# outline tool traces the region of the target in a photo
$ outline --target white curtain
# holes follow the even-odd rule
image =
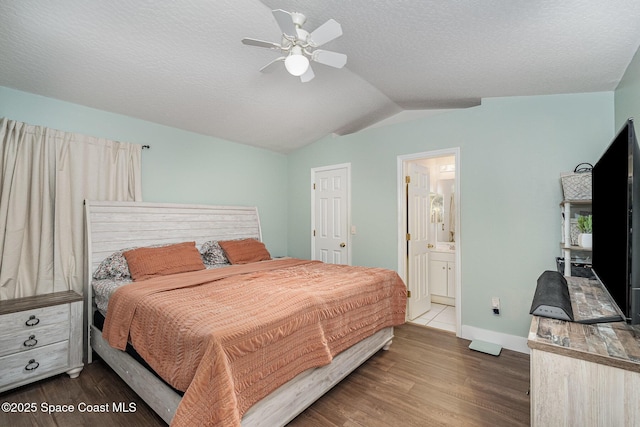
[[[0,122],[0,158],[2,162],[0,183],[0,300],[73,289],[80,294],[83,290],[84,248],[84,234],[83,203],[84,199],[141,201],[141,145],[112,141],[24,124],[4,118]]]

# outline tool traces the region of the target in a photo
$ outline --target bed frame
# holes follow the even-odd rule
[[[209,240],[223,240],[252,237],[262,240],[261,231],[257,207],[164,204],[139,202],[107,202],[85,201],[85,214],[87,253],[85,280],[85,361],[92,363],[92,350],[96,353],[169,425],[182,398],[175,391],[125,352],[112,348],[102,337],[101,331],[93,325],[93,313],[96,309],[92,297],[91,276],[101,261],[115,251],[124,248],[162,243],[176,243],[186,241],[194,241],[199,245]],[[242,418],[242,426],[282,426],[289,422],[360,365],[381,349],[388,350],[393,337],[393,327],[387,327],[336,356],[331,364],[303,372],[251,407]]]

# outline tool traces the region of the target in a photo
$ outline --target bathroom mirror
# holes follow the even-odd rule
[[[455,242],[456,238],[455,232],[456,228],[455,219],[455,213],[456,209],[455,204],[455,179],[440,179],[437,184],[437,193],[441,198],[441,218],[436,227],[436,232],[437,242]]]
[[[443,211],[444,205],[443,207],[444,200],[442,194],[435,193],[431,193],[430,196],[430,222],[433,224],[443,223]]]

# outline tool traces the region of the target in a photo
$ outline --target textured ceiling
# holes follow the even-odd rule
[[[440,110],[478,105],[483,97],[610,91],[614,90],[640,44],[640,1],[636,0],[472,0],[462,1],[408,0],[404,1],[336,0],[293,1],[289,0],[125,0],[0,0],[0,85],[242,143],[286,153],[333,133],[346,134],[371,126],[418,117]],[[257,71],[280,53],[245,45],[239,41],[244,37],[280,42],[280,31],[270,11],[277,8],[304,13],[308,17],[304,28],[311,31],[332,17],[342,25],[344,35],[321,48],[348,54],[347,66],[341,70],[314,63],[315,80],[304,84],[286,72],[281,64],[266,74]]]

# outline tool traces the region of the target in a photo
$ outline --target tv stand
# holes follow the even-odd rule
[[[533,316],[528,341],[531,352],[530,360],[531,378],[531,426],[613,426],[640,425],[640,325],[632,326],[624,322],[584,324]],[[589,318],[600,316],[605,317],[611,314],[612,304],[597,281],[576,277],[566,277],[574,315]]]

